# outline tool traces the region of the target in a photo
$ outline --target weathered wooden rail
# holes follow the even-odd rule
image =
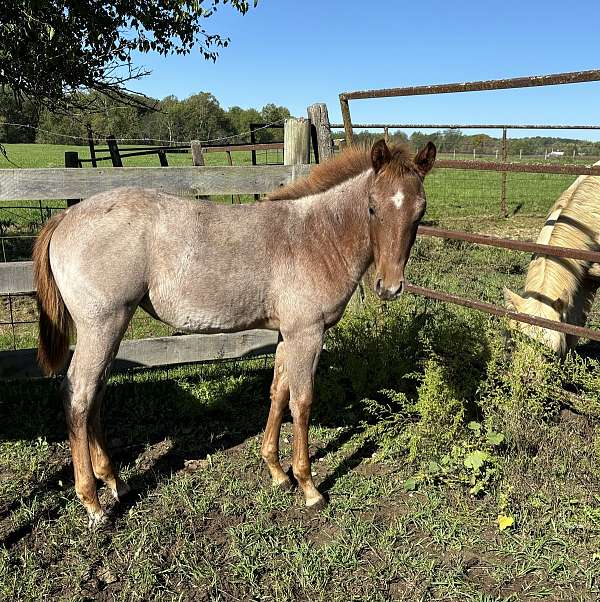
[[[167,169],[148,167],[72,169],[67,168],[47,169],[0,169],[0,200],[46,200],[76,198],[82,198],[101,192],[124,186],[141,186],[179,194],[186,193],[198,195],[247,194],[264,194],[293,179],[308,174],[309,165],[289,165],[283,166],[274,165],[270,166],[240,166],[174,167]]]

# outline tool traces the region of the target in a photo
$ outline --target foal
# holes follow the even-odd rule
[[[234,332],[252,328],[280,330],[283,340],[277,347],[269,416],[261,452],[276,485],[287,488],[291,485],[278,460],[279,435],[284,411],[289,404],[293,420],[293,474],[304,493],[307,506],[320,508],[325,502],[312,480],[308,450],[309,415],[314,393],[314,378],[325,330],[336,323],[369,264],[376,263],[375,291],[381,299],[395,299],[402,293],[405,266],[426,204],[422,180],[434,165],[436,150],[431,142],[413,158],[404,147],[390,148],[381,140],[368,151],[351,148],[330,161],[314,168],[309,177],[285,186],[267,197],[271,202],[232,206],[178,198],[153,190],[129,188],[98,194],[52,217],[42,229],[34,247],[34,270],[40,310],[39,361],[48,374],[58,372],[66,361],[71,325],[77,329],[77,344],[62,387],[74,467],[76,492],[94,525],[106,520],[96,492],[96,478],[105,482],[117,499],[127,491],[107,455],[100,418],[103,393],[110,368],[130,319],[138,306],[175,328],[198,333]]]

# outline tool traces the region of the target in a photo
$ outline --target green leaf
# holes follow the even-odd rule
[[[489,455],[483,451],[477,450],[470,453],[465,457],[464,462],[465,467],[470,468],[475,472],[479,471],[485,462],[489,459]]]
[[[405,491],[413,491],[417,489],[419,482],[417,478],[415,477],[410,477],[405,481],[403,486],[404,486]]]
[[[428,465],[428,472],[431,474],[435,475],[441,472],[441,467],[437,462],[431,461],[430,461]]]
[[[486,436],[487,441],[492,445],[499,445],[503,443],[505,438],[503,434],[502,433],[498,433],[491,431],[489,431]]]
[[[481,430],[481,424],[475,421],[471,421],[467,425],[469,429],[473,431],[478,435],[480,434]]]
[[[475,496],[482,492],[484,488],[484,483],[481,479],[475,482],[475,483],[469,490],[470,494]]]

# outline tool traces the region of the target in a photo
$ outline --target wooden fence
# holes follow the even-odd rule
[[[106,137],[107,148],[97,147],[91,125],[87,124],[89,158],[79,158],[79,151],[66,151],[65,156],[65,167],[81,167],[86,163],[90,163],[94,167],[98,167],[98,162],[110,161],[113,167],[123,167],[122,159],[126,158],[153,155],[157,156],[161,167],[169,167],[168,154],[192,154],[191,143],[185,144],[175,142],[158,146],[144,144],[144,139],[132,140],[130,141],[144,146],[131,146],[121,149],[115,136],[111,135]],[[256,133],[262,130],[269,129],[284,130],[284,123],[251,123],[249,133],[250,143],[232,143],[228,144],[206,143],[201,147],[203,153],[212,152],[226,152],[229,164],[232,165],[231,153],[237,151],[250,152],[252,165],[257,165],[256,151],[283,150],[283,141],[263,143],[257,143]],[[221,140],[234,139],[244,136],[240,134],[222,138]],[[312,108],[322,106],[318,104],[311,106],[308,110],[320,110]]]
[[[80,198],[121,186],[139,186],[152,187],[169,192],[187,192],[198,195],[235,194],[263,194],[309,172],[309,165],[259,167],[219,167],[88,169],[0,169],[0,200],[51,199]],[[115,363],[115,370],[121,370],[139,366],[161,366],[220,359],[234,359],[272,352],[278,340],[278,332],[255,330],[240,333],[213,335],[187,335],[123,341]],[[0,294],[26,294],[35,292],[31,261],[0,263]],[[33,349],[0,352],[0,378],[10,378],[40,376]]]
[[[285,165],[211,167],[213,166],[120,168],[58,169],[0,169],[0,200],[30,200],[79,199],[121,186],[143,186],[180,194],[204,195],[241,194],[265,194],[294,179],[308,174],[310,169],[308,163],[311,125],[308,119],[291,119],[285,123],[286,146]],[[115,363],[115,370],[137,367],[165,366],[212,360],[243,358],[272,352],[278,340],[278,332],[263,330],[251,330],[238,333],[209,335],[195,334],[122,341]],[[0,295],[31,294],[35,292],[31,261],[0,263]],[[0,351],[0,378],[16,378],[41,376],[35,360],[35,349]],[[322,145],[321,156],[328,156],[328,150]],[[313,128],[322,131],[323,124],[313,124]]]

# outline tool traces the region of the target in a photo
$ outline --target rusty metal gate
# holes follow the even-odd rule
[[[332,128],[344,128],[347,145],[352,143],[355,129],[383,129],[387,133],[390,128],[420,129],[502,129],[501,161],[437,160],[435,167],[445,169],[492,171],[501,173],[500,209],[504,217],[508,215],[506,201],[506,177],[509,172],[600,176],[600,167],[589,167],[577,165],[531,164],[507,162],[507,131],[513,129],[550,130],[554,129],[575,130],[600,130],[600,125],[573,125],[459,124],[386,124],[380,123],[352,124],[349,101],[354,100],[499,90],[560,85],[600,81],[600,69],[539,76],[435,85],[344,92],[339,95],[343,124],[332,124]],[[408,292],[436,300],[447,302],[565,333],[600,341],[600,331],[593,329],[555,321],[509,310],[500,306],[424,287],[409,284],[406,288]],[[419,236],[436,237],[552,256],[582,260],[596,263],[600,263],[600,252],[546,245],[472,233],[424,226],[420,226],[418,232]]]

